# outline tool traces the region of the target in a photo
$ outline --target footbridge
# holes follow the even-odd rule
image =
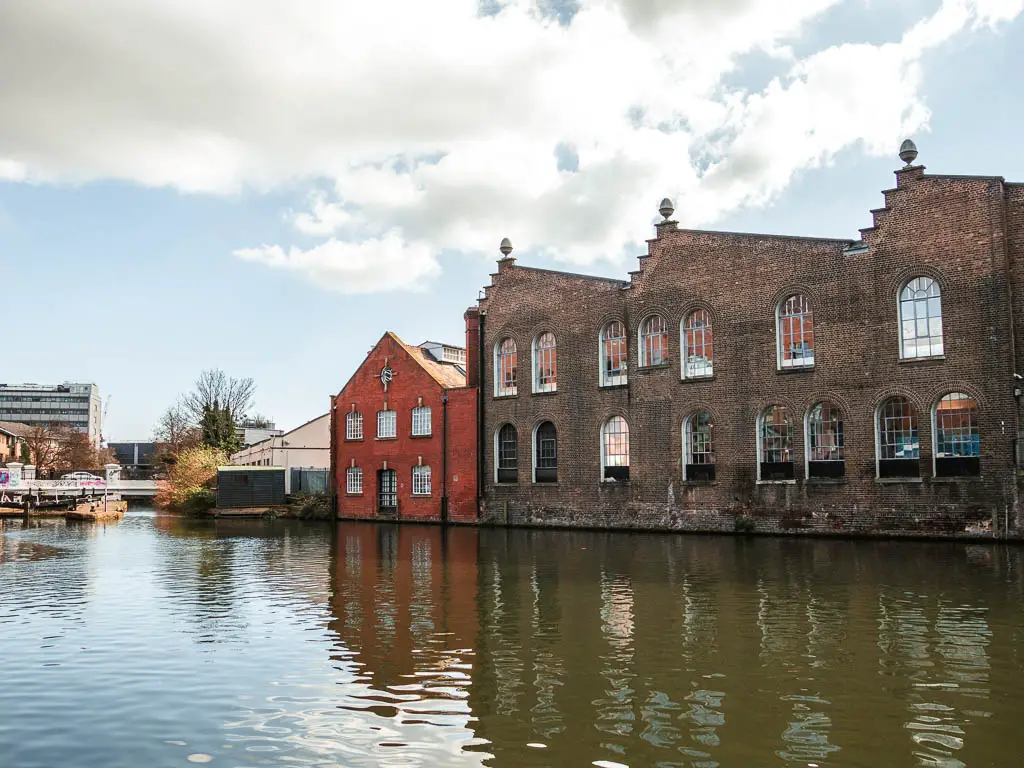
[[[12,462],[0,468],[0,495],[11,497],[26,495],[59,497],[76,496],[118,495],[123,498],[146,498],[154,496],[157,491],[157,482],[152,479],[122,479],[122,466],[114,464],[105,465],[103,476],[87,472],[70,472],[57,479],[37,479],[35,466]]]

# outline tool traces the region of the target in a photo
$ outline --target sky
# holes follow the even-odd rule
[[[661,198],[672,197],[680,226],[856,239],[894,180],[899,143],[912,136],[930,173],[997,175],[1024,182],[1024,151],[1018,138],[1024,119],[1024,0],[392,0],[386,4],[349,0],[220,0],[216,3],[139,0],[34,0],[0,4],[0,281],[5,353],[0,359],[0,383],[94,381],[110,404],[103,436],[109,440],[149,439],[158,416],[208,367],[256,381],[255,409],[287,430],[323,413],[368,351],[388,329],[408,342],[464,343],[463,313],[490,281],[502,237],[511,238],[519,264],[626,278],[646,249]]]

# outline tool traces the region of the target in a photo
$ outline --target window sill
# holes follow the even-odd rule
[[[824,486],[835,485],[844,485],[848,483],[848,481],[844,476],[843,478],[807,478],[805,482],[810,485],[820,485]]]
[[[531,482],[531,486],[537,488],[559,488],[561,483],[557,482],[538,482],[534,480]]]
[[[494,482],[492,485],[495,487],[518,487],[519,484],[517,480],[516,482]]]
[[[623,389],[628,388],[628,382],[623,382],[619,383],[608,383],[600,385],[600,389],[604,390]]]
[[[815,368],[814,364],[809,365],[781,367],[777,368],[777,373],[782,374],[795,374],[813,371]]]
[[[352,493],[346,492],[343,497],[350,498],[361,498],[365,495],[362,493]]]
[[[668,369],[671,367],[671,361],[664,362],[654,365],[650,365],[640,366],[636,369],[636,373],[645,374]]]
[[[413,498],[429,498],[433,495],[430,493],[412,493],[411,496]]]
[[[600,482],[600,487],[608,487],[610,488],[618,486],[629,485],[630,481],[629,478],[623,479],[602,478]]]
[[[411,439],[425,439],[433,437],[432,433],[428,433],[426,434],[410,434],[409,437]]]
[[[344,438],[343,442],[349,443],[362,442],[364,438],[351,438],[345,437],[347,438]]]
[[[557,389],[555,390],[551,390],[533,391],[531,394],[535,396],[547,396],[559,394]]]
[[[501,400],[514,399],[518,397],[517,391],[512,393],[508,393],[492,395],[494,400]]]
[[[719,484],[719,481],[715,480],[710,481],[702,480],[683,480],[683,485],[690,487],[711,486],[715,486]]]
[[[755,482],[759,485],[796,485],[796,479],[774,480],[760,480],[760,479]]]
[[[923,483],[923,479],[920,477],[893,477],[889,478],[875,478],[875,482],[879,484],[919,484]]]
[[[938,355],[933,356],[910,358],[899,358],[898,363],[902,365],[912,365],[917,364],[942,362],[946,360],[946,355]]]
[[[397,436],[385,437],[384,437],[379,436],[374,438],[376,442],[377,441],[394,441],[398,439]]]
[[[684,383],[693,382],[706,382],[714,380],[716,378],[714,374],[707,374],[709,375],[693,376],[685,376],[681,377],[680,381]]]
[[[969,483],[976,483],[985,481],[983,476],[965,475],[967,476],[934,476],[929,480],[933,483],[946,484]]]

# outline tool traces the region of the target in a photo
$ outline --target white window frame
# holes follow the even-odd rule
[[[363,440],[363,422],[362,413],[358,411],[352,411],[346,414],[346,440]]]
[[[346,470],[346,494],[353,495],[363,495],[362,467],[348,467]]]
[[[417,406],[412,409],[412,429],[411,434],[414,436],[429,436],[432,434],[431,413],[431,408],[428,406]]]
[[[840,422],[843,426],[842,443],[839,447],[842,451],[843,459],[821,459],[816,461],[841,461],[845,463],[846,442],[845,411],[832,401],[826,400],[820,400],[813,403],[805,412],[803,422],[804,444],[804,477],[810,481],[810,468],[812,445],[811,434],[812,436],[810,417],[813,412],[818,406],[826,405],[840,413]]]
[[[937,478],[937,458],[956,458],[957,454],[944,454],[939,457],[939,432],[938,407],[941,402],[948,397],[959,396],[972,402],[976,420],[980,419],[978,404],[976,398],[962,391],[951,391],[945,393],[935,401],[931,408],[932,446],[932,476]],[[976,428],[979,440],[979,451],[978,455],[970,454],[966,457],[980,458],[980,423]]]
[[[942,289],[938,281],[927,275],[915,275],[902,284],[896,298],[897,304],[899,359],[904,360],[931,359],[944,357],[944,331],[943,324],[944,320],[942,304]],[[929,333],[927,337],[918,336],[916,332],[917,317],[912,321],[904,320],[904,293],[909,289],[911,284],[919,280],[930,280],[927,291],[934,287],[937,296],[926,296],[924,300],[927,315],[926,319],[929,327]],[[931,311],[928,305],[933,298],[938,300],[938,323],[939,333],[937,338],[939,349],[937,353],[933,351],[935,337],[931,333]],[[907,355],[905,346],[907,339],[904,333],[904,322],[913,322],[915,326],[915,332],[913,339],[915,346],[915,355]],[[929,341],[929,354],[925,355],[916,354],[917,340],[926,337]],[[916,304],[919,300],[911,297],[910,302]]]
[[[640,367],[648,367],[661,366],[670,362],[669,341],[668,325],[663,316],[656,313],[647,316],[640,324],[637,331],[638,345],[638,358]],[[663,359],[657,363],[653,363],[648,359],[647,348],[645,341],[648,338],[652,338],[656,335],[664,335],[664,342]],[[646,334],[645,329],[648,323],[656,319],[660,320],[662,324],[662,331],[658,334]]]
[[[693,420],[702,413],[707,413],[711,418],[711,424],[712,430],[709,442],[710,448],[709,454],[712,459],[710,464],[715,466],[715,449],[713,427],[714,419],[711,413],[705,410],[699,410],[684,418],[682,426],[682,472],[684,481],[690,481],[686,469],[689,464],[694,464],[691,460],[692,456],[691,440],[693,425]]]
[[[624,323],[619,320],[611,320],[602,327],[599,337],[599,385],[603,387],[623,385],[628,382],[628,332]],[[606,345],[609,340],[607,333],[610,326],[617,324],[622,327],[622,336],[614,339],[620,339],[623,347],[621,366],[622,374],[612,375],[608,374],[606,362],[608,358],[606,352]]]
[[[686,314],[680,324],[680,339],[682,363],[680,372],[683,379],[699,379],[712,377],[714,373],[714,344],[713,321],[711,312],[701,306]],[[701,371],[692,373],[688,370],[691,364],[688,340],[689,320],[699,313],[704,313],[707,318],[707,325],[700,331],[702,338],[701,346],[705,351],[710,346],[712,351],[711,357],[691,358],[695,360],[701,360]]]
[[[600,467],[601,473],[600,478],[602,482],[622,482],[618,479],[605,477],[605,469],[609,466],[619,467],[624,466],[628,471],[630,467],[630,434],[628,421],[623,417],[619,415],[612,415],[603,422],[600,431],[600,459],[601,463]],[[619,456],[625,455],[626,464],[620,464],[608,465],[609,458],[607,441],[609,436],[608,430],[612,422],[620,419],[624,427],[625,443],[625,454],[615,454]]]
[[[397,437],[397,413],[393,410],[382,410],[377,412],[377,439],[389,439]],[[386,432],[388,427],[390,427],[390,434]]]
[[[785,408],[790,423],[789,446],[789,452],[792,457],[794,449],[795,431],[792,424],[792,417],[787,406],[777,403],[772,403],[760,410],[757,415],[756,426],[757,471],[756,476],[758,483],[771,484],[795,484],[797,478],[777,480],[764,480],[761,476],[761,465],[764,461],[764,455],[762,430],[764,425],[764,418],[766,411],[770,408]],[[795,460],[793,462],[795,471]]]
[[[507,426],[511,426],[516,434],[516,461],[517,483],[518,481],[519,463],[518,428],[510,422],[503,422],[494,432],[493,467],[494,484],[513,485],[513,483],[499,481],[498,474],[500,468],[501,448],[501,441],[500,436],[503,429]]]
[[[412,467],[412,496],[430,496],[432,492],[431,485],[431,469],[429,465],[420,465]]]
[[[518,345],[513,338],[507,336],[502,338],[495,344],[493,357],[494,377],[494,397],[516,396],[517,394],[519,368],[518,363]],[[502,376],[502,362],[503,356],[502,347],[506,341],[511,342],[512,346],[511,354],[515,359],[513,381],[512,385],[505,388]]]
[[[540,393],[557,391],[557,339],[554,333],[546,331],[537,335],[533,340],[531,352],[533,392]],[[551,364],[546,366],[554,371],[551,381],[541,382],[540,375],[542,366],[540,357],[545,354],[549,355]],[[540,347],[540,341],[549,336],[552,342],[550,346]]]
[[[913,403],[909,398],[902,395],[894,395],[885,398],[875,409],[873,430],[875,438],[875,453],[876,479],[881,479],[880,468],[882,441],[882,431],[880,421],[882,411],[885,405],[892,400],[898,398],[904,400],[909,406],[917,424],[918,462],[920,462],[920,415],[916,413],[916,409]],[[933,472],[934,470],[934,460],[933,462]]]
[[[813,368],[815,363],[816,341],[816,330],[815,326],[813,304],[805,293],[790,293],[777,303],[775,310],[776,318],[777,361],[777,370],[807,369]],[[802,328],[805,316],[809,315],[811,319],[811,344],[809,357],[794,358],[786,359],[784,353],[785,342],[782,324],[783,318],[783,307],[793,299],[800,297],[807,309],[792,317],[800,316]]]

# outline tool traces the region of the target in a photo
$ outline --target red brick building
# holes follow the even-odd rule
[[[857,240],[689,230],[678,228],[671,201],[663,201],[654,239],[627,281],[518,266],[508,242],[483,299],[466,313],[470,382],[481,384],[481,519],[513,524],[707,530],[813,531],[838,533],[1015,535],[1023,529],[1017,474],[1022,361],[1014,341],[1024,337],[1024,188],[997,177],[933,175],[913,163],[917,150],[907,145],[895,184]]]
[[[338,517],[347,518],[451,521],[472,522],[477,519],[477,390],[466,386],[465,349],[431,342],[409,347],[390,331],[383,336],[339,394],[331,401],[331,480]]]

